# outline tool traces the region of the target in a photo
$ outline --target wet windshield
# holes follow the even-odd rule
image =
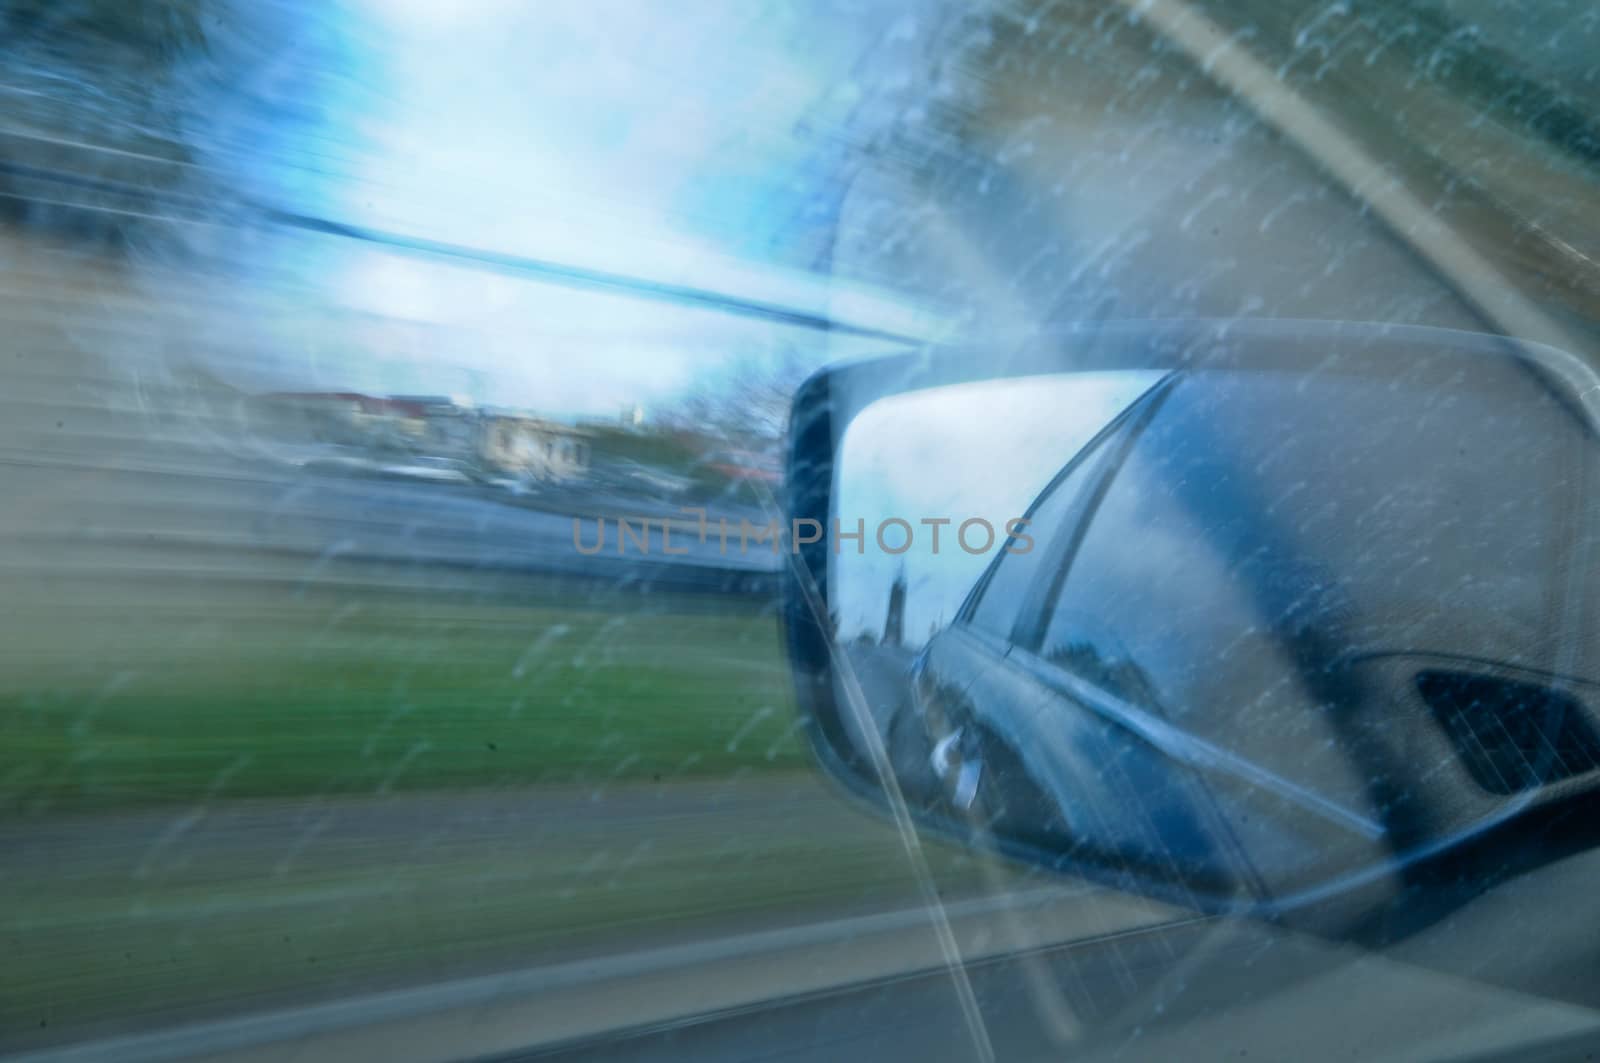
[[[714,0],[670,7],[614,0],[268,0],[0,0],[0,921],[0,1054],[81,1047],[130,1060],[305,1044],[312,1058],[452,1058],[573,1047],[632,1030],[644,1055],[703,1057],[673,1024],[868,985],[852,1003],[755,1023],[722,1051],[961,1052],[1031,1054],[1171,1048],[1190,1033],[1271,1057],[1313,999],[1347,1000],[1325,1025],[1328,1050],[1461,1055],[1582,1032],[1600,1021],[1570,975],[1594,957],[1541,949],[1592,927],[1572,882],[1537,919],[1523,896],[1491,930],[1435,931],[1424,957],[1220,920],[937,838],[918,846],[826,779],[812,755],[780,627],[791,400],[812,373],[862,359],[1108,321],[1288,319],[1431,327],[1531,341],[1590,365],[1600,354],[1600,10],[1582,0],[1379,3],[1374,0]],[[1073,428],[1049,475],[1144,384],[1057,417],[1034,398],[991,452],[992,423],[901,425],[895,457],[918,470],[915,498],[949,498],[941,473],[1030,449],[1028,434]],[[989,561],[957,558],[962,579],[903,613],[930,630],[953,614]],[[1264,958],[1260,975],[1217,975],[1215,955]],[[849,631],[876,638],[884,613],[876,591]],[[1061,951],[1125,936],[1135,943],[1079,962]],[[1463,1042],[1427,1014],[1495,1033]],[[994,961],[996,989],[955,973]],[[1491,973],[1461,955],[1518,955]],[[1575,905],[1569,931],[1542,921]]]

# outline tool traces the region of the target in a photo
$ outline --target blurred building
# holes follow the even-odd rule
[[[592,447],[588,432],[584,429],[528,415],[505,412],[490,412],[482,416],[480,457],[485,465],[502,473],[524,479],[543,481],[568,481],[585,476],[592,465]]]
[[[460,397],[432,395],[379,396],[342,392],[281,392],[262,397],[276,435],[301,442],[318,443],[373,452],[374,457],[395,452],[446,460],[489,473],[545,482],[569,481],[587,476],[592,464],[592,430],[517,411],[483,409]]]
[[[415,428],[420,451],[430,456],[471,463],[481,459],[482,414],[469,400],[454,396],[430,395],[394,395],[378,401],[383,404],[380,408]]]
[[[367,449],[416,451],[427,450],[429,429],[427,405],[413,400],[376,396],[353,392],[282,392],[265,396],[265,404],[273,413],[272,421],[283,434],[298,435],[308,441]]]

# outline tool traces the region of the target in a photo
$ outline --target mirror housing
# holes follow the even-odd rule
[[[988,350],[938,349],[826,369],[804,384],[792,406],[787,484],[791,523],[824,533],[792,537],[783,614],[804,731],[824,772],[901,825],[1200,910],[1277,914],[1316,907],[1359,921],[1460,855],[1518,837],[1515,827],[1563,815],[1600,793],[1600,656],[1590,594],[1596,379],[1589,367],[1564,353],[1495,337],[1430,329],[1291,322],[1111,323],[1052,332]],[[959,426],[964,419],[1004,416],[984,386],[1008,382],[1018,394],[1100,374],[1124,374],[1135,397],[1059,470],[1045,457],[1025,512],[990,514],[1006,529],[954,615],[939,613],[925,645],[906,635],[916,556],[896,549],[898,576],[861,575],[860,553],[906,542],[931,515],[897,512],[841,551],[841,496],[872,500],[888,484],[952,478],[897,455],[906,425]],[[881,629],[858,618],[851,579],[884,601]],[[939,497],[991,496],[983,463]],[[1189,544],[1198,563],[1150,559],[1157,540]],[[1011,594],[1004,627],[977,623],[982,602]],[[1000,575],[1024,537],[1039,559]],[[1048,507],[1076,476],[1086,486],[1054,517]],[[1091,635],[1050,641],[1065,614]],[[1015,418],[999,427],[1015,436],[1046,421]],[[948,534],[966,521],[966,512],[938,514]]]

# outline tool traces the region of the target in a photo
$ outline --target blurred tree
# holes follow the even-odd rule
[[[293,169],[306,166],[310,154],[297,139],[313,128],[339,121],[334,86],[349,81],[356,44],[369,36],[346,5],[318,5],[296,0],[0,0],[0,39],[6,42],[6,76],[0,80],[0,220],[36,231],[121,245],[181,236],[171,222],[189,217],[213,220],[247,197],[270,198],[283,187],[308,188]]]
[[[51,230],[71,237],[123,242],[136,230],[149,231],[152,217],[170,214],[169,195],[194,191],[194,156],[184,121],[184,79],[210,52],[209,28],[216,19],[217,0],[0,0],[0,37],[8,41],[4,117],[0,122],[0,217],[14,225]]]
[[[205,23],[212,0],[7,0],[4,9],[5,24],[14,41],[28,38],[67,53],[103,54],[106,48],[125,49],[130,58],[144,64],[147,72],[159,76],[185,55],[205,45]]]
[[[663,408],[656,419],[668,428],[691,433],[726,446],[774,453],[785,431],[791,402],[798,388],[816,366],[798,350],[784,346],[772,354],[745,357],[696,379],[677,401]]]

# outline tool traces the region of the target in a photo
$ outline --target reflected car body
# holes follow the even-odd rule
[[[1600,762],[1600,665],[1591,627],[1575,627],[1570,610],[1586,589],[1589,424],[1547,382],[1514,361],[1422,362],[1396,380],[1357,373],[1315,381],[1271,372],[1172,373],[1125,412],[1054,478],[1028,510],[1038,550],[998,554],[949,626],[934,636],[910,668],[915,719],[890,723],[889,751],[913,798],[936,800],[1013,837],[1142,873],[1176,868],[1203,893],[1288,902],[1334,867],[1394,865],[1450,845],[1513,814],[1592,789]],[[940,784],[932,795],[904,765],[926,755]]]

